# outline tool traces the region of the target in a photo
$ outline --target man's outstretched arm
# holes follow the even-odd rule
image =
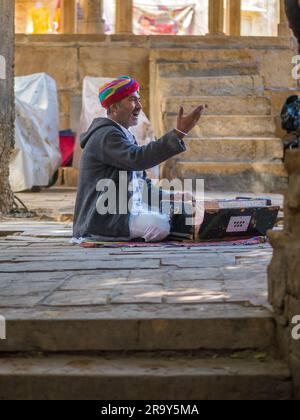
[[[146,170],[158,165],[174,156],[183,152],[186,150],[184,143],[182,140],[196,125],[199,121],[203,111],[204,107],[200,106],[187,116],[184,116],[183,108],[181,106],[177,122],[177,127],[173,130],[165,135],[157,141],[152,142],[144,146],[139,146],[130,142],[123,137],[116,131],[107,136],[102,143],[101,158],[105,164],[110,164],[121,170],[130,170],[137,171]]]

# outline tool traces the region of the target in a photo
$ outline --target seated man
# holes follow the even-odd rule
[[[299,54],[300,52],[300,4],[299,0],[285,0],[285,8],[291,29],[292,29],[294,34],[298,41],[299,49]]]
[[[87,132],[81,136],[81,146],[84,150],[81,160],[79,182],[75,211],[74,228],[74,238],[79,240],[88,238],[100,241],[129,241],[135,239],[143,239],[147,241],[160,241],[166,238],[170,232],[170,217],[152,209],[149,213],[149,207],[145,205],[140,179],[145,180],[146,176],[144,171],[161,163],[186,150],[183,140],[184,136],[193,129],[200,119],[204,106],[199,106],[190,115],[185,116],[182,106],[178,116],[177,127],[157,141],[152,142],[145,146],[138,146],[133,135],[128,129],[132,126],[137,125],[139,114],[142,108],[140,101],[139,86],[135,80],[127,76],[123,76],[103,86],[98,93],[102,106],[107,109],[107,118],[96,118]],[[104,208],[109,198],[107,194],[109,189],[115,193],[115,203],[107,206],[111,209]],[[126,207],[121,201],[125,194]],[[151,182],[147,179],[147,185],[151,188]]]

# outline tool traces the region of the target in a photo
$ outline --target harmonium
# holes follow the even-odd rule
[[[193,241],[197,242],[206,241],[231,240],[255,237],[256,236],[266,236],[268,230],[273,229],[277,222],[280,207],[272,204],[271,200],[262,198],[237,198],[232,200],[220,200],[205,202],[202,204],[172,202],[171,205],[171,233],[169,239],[172,240]],[[162,203],[162,209],[164,204]]]

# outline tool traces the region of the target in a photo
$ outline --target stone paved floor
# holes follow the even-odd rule
[[[183,249],[173,248],[104,249],[86,250],[70,245],[71,229],[71,222],[60,223],[49,221],[25,219],[1,219],[0,224],[0,301],[1,314],[10,308],[51,308],[92,307],[100,305],[131,304],[158,304],[239,303],[251,306],[267,306],[267,268],[272,255],[271,247],[267,244],[243,247],[222,247]],[[71,212],[75,192],[61,190],[32,195],[21,194],[22,199],[27,196],[26,204],[32,199],[31,208],[47,207],[49,211],[57,214]]]
[[[73,216],[76,194],[76,188],[67,188],[57,187],[59,188],[44,189],[38,193],[28,192],[16,193],[16,196],[23,201],[23,202],[30,210],[35,212],[44,219],[49,218],[54,219],[57,221],[71,221]]]
[[[171,304],[241,302],[251,305],[267,305],[267,285],[266,270],[272,254],[271,248],[267,245],[231,248],[207,248],[186,249],[170,248],[106,249],[86,250],[69,245],[70,225],[59,223],[29,222],[28,227],[24,232],[2,238],[0,242],[0,308],[23,307],[52,307],[89,306],[122,303],[167,303]],[[7,226],[9,231],[14,230],[11,221]]]

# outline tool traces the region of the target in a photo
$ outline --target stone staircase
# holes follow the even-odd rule
[[[151,63],[152,84],[155,88],[152,94],[152,118],[155,122],[155,127],[160,135],[174,127],[180,104],[188,112],[199,104],[207,104],[208,108],[200,122],[190,134],[186,141],[188,152],[164,164],[162,168],[162,178],[204,178],[206,190],[253,192],[257,193],[268,192],[280,192],[286,187],[286,176],[282,162],[283,154],[282,142],[276,135],[275,119],[271,112],[271,101],[265,94],[264,80],[260,73],[260,65],[252,60],[245,52],[232,49],[224,50],[208,49],[207,53],[195,51],[194,56],[190,53],[174,51],[173,57],[154,58]],[[161,111],[158,116],[157,109]]]
[[[0,340],[0,399],[135,400],[142,400],[292,399],[293,393],[290,369],[282,360],[278,351],[276,328],[273,314],[267,302],[267,267],[273,254],[269,245],[250,246],[174,247],[113,248],[87,249],[70,246],[71,224],[25,220],[4,221],[0,226],[0,315],[6,318],[6,340]],[[60,203],[66,200],[66,193],[63,189],[60,194],[48,191],[42,202]]]
[[[92,309],[50,309],[38,312],[33,310],[21,311],[16,309],[6,313],[8,340],[0,342],[0,399],[66,399],[125,400],[130,399],[165,400],[260,399],[291,399],[292,391],[289,368],[281,361],[276,359],[275,328],[272,315],[266,309],[230,304],[176,305],[171,309],[165,305],[120,305]]]

